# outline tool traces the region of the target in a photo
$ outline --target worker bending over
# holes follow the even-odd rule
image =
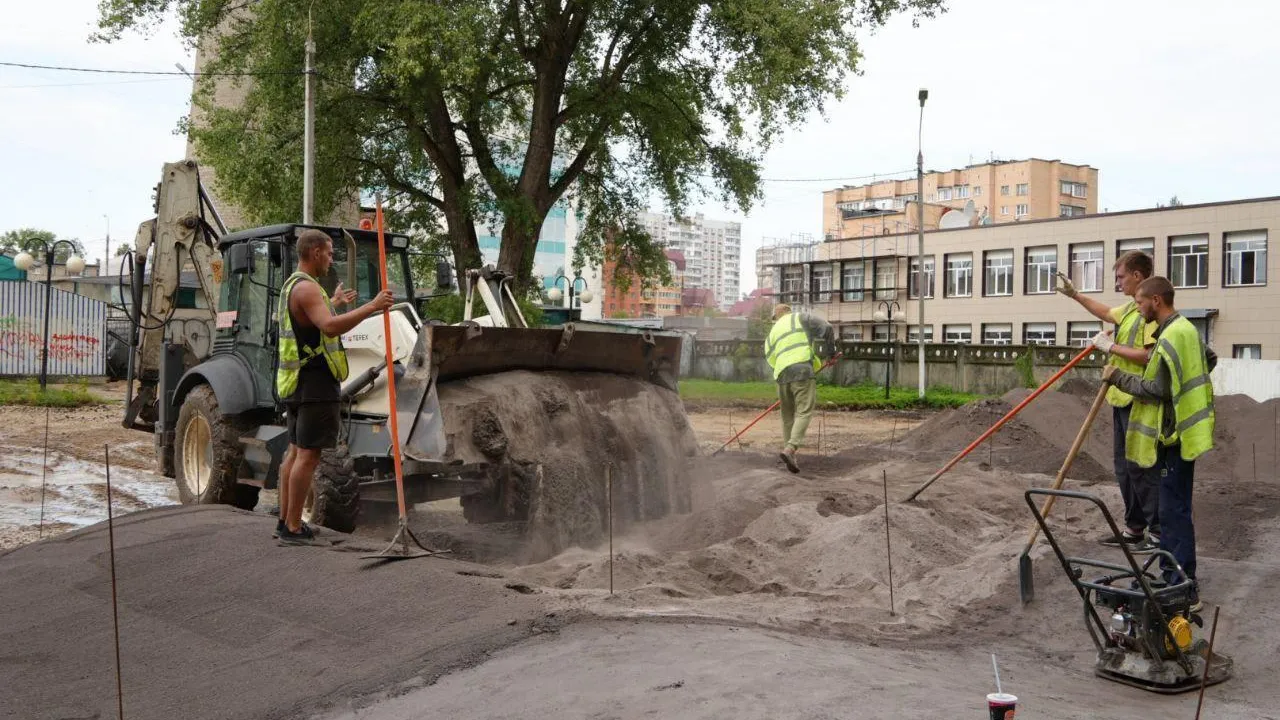
[[[1157,322],[1155,348],[1141,375],[1123,371],[1110,364],[1104,369],[1103,380],[1133,396],[1126,442],[1126,457],[1144,468],[1155,467],[1159,473],[1160,548],[1169,552],[1192,581],[1190,600],[1193,611],[1200,609],[1192,508],[1195,459],[1212,448],[1215,418],[1210,374],[1218,358],[1204,345],[1196,328],[1174,309],[1174,289],[1167,279],[1157,276],[1140,283],[1135,299],[1144,320]],[[1172,567],[1162,562],[1165,582],[1172,582]]]
[[[822,366],[824,360],[834,354],[834,339],[832,326],[824,320],[804,312],[794,313],[788,304],[779,304],[773,309],[774,322],[765,345],[765,354],[778,387],[783,433],[783,448],[779,456],[791,473],[799,473],[799,468],[795,456],[804,439],[816,401],[816,373]]]
[[[1148,553],[1160,545],[1160,527],[1158,506],[1159,474],[1154,468],[1143,468],[1125,457],[1125,441],[1131,410],[1132,396],[1113,386],[1107,390],[1106,399],[1113,409],[1113,465],[1124,506],[1124,528],[1118,537],[1109,532],[1101,539],[1102,544],[1117,545],[1123,542],[1133,552]],[[1077,302],[1092,315],[1103,321],[1116,324],[1114,336],[1106,337],[1105,332],[1094,338],[1094,345],[1109,355],[1108,364],[1126,372],[1140,374],[1148,361],[1149,350],[1155,343],[1156,324],[1144,321],[1136,303],[1131,299],[1122,306],[1110,308],[1101,302],[1080,293],[1065,275],[1057,272],[1058,282],[1055,289]],[[1152,257],[1140,251],[1129,251],[1119,256],[1113,267],[1116,289],[1132,299],[1140,284],[1154,274]]]

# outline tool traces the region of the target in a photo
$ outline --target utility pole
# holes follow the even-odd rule
[[[308,32],[305,49],[304,102],[305,106],[304,127],[304,164],[302,224],[312,224],[314,220],[314,157],[315,153],[314,142],[315,99],[314,94],[314,60],[315,46],[311,29],[311,19],[309,13],[308,22]]]
[[[923,111],[928,95],[927,89],[921,88],[917,94],[920,106],[918,132],[917,181],[917,220],[918,242],[918,306],[919,310],[918,329],[918,397],[924,399],[926,391],[925,310],[924,234],[923,160],[922,147],[922,133]]]
[[[101,264],[99,273],[106,272],[111,257],[110,250],[110,220],[108,215],[104,214],[103,216],[106,221],[106,229],[105,252],[103,263]]]

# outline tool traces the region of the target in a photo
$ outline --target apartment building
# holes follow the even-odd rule
[[[772,237],[763,237],[761,247],[757,248],[755,256],[755,263],[757,278],[757,289],[768,294],[776,293],[781,290],[781,280],[779,268],[785,265],[812,262],[816,257],[820,242],[809,233],[797,233],[788,238]]]
[[[978,227],[926,231],[922,274],[913,234],[824,241],[815,262],[782,267],[782,300],[807,305],[836,325],[842,338],[867,341],[916,340],[921,330],[917,320],[920,294],[925,298],[924,336],[927,341],[994,344],[1083,345],[1104,326],[1076,303],[1053,291],[1053,274],[1062,270],[1082,291],[1109,305],[1121,305],[1126,299],[1115,290],[1112,267],[1119,254],[1134,249],[1153,255],[1156,274],[1169,277],[1176,289],[1175,307],[1196,325],[1205,339],[1224,357],[1280,359],[1280,286],[1275,282],[1280,264],[1269,250],[1269,238],[1280,232],[1280,196]],[[877,310],[892,314],[893,323],[877,319]]]
[[[923,176],[926,229],[965,227],[1087,215],[1097,213],[1098,170],[1087,165],[1076,165],[1060,161],[1032,158],[1018,161],[995,161],[942,172],[932,171]],[[827,239],[887,235],[917,231],[917,179],[887,180],[826,191],[823,198],[823,228]]]
[[[741,223],[709,219],[700,213],[682,222],[672,216],[659,213],[643,212],[638,219],[639,223],[658,243],[669,249],[680,251],[685,259],[686,269],[684,273],[685,289],[710,290],[714,304],[725,311],[739,298],[741,282]]]
[[[641,290],[640,296],[642,317],[665,317],[679,315],[682,309],[682,295],[684,284],[684,275],[687,264],[682,252],[675,250],[667,250],[666,254],[671,281],[666,285]]]

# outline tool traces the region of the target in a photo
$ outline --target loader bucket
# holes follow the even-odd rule
[[[686,465],[698,449],[676,388],[682,337],[673,333],[588,330],[568,326],[550,329],[497,328],[468,326],[425,326],[397,387],[402,447],[410,460],[491,469],[485,489],[462,497],[464,514],[473,522],[528,521],[529,557],[545,557],[573,544],[589,545],[599,538],[609,512],[604,467],[610,466],[615,523],[650,519],[691,509]]]

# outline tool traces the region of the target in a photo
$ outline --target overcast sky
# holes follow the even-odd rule
[[[763,174],[770,178],[841,178],[913,169],[916,151],[917,88],[929,88],[924,127],[925,169],[948,169],[987,159],[1037,157],[1089,164],[1100,169],[1099,207],[1114,211],[1149,207],[1176,194],[1186,204],[1279,194],[1274,167],[1280,159],[1280,141],[1272,130],[1280,113],[1280,98],[1262,86],[1280,74],[1280,57],[1272,39],[1280,20],[1280,2],[1229,0],[1211,4],[1178,0],[1044,2],[1040,0],[950,0],[950,12],[915,29],[904,18],[864,41],[863,75],[849,79],[847,98],[788,134],[768,155]],[[151,215],[151,192],[164,162],[182,158],[185,140],[173,134],[176,122],[189,110],[190,81],[182,76],[159,79],[0,68],[0,231],[31,226],[84,240],[91,258],[101,256],[109,216],[112,244],[132,240],[137,224]],[[96,0],[46,0],[40,3],[7,2],[0,31],[0,61],[137,70],[175,70],[175,62],[192,68],[192,56],[169,26],[144,39],[133,34],[111,46],[86,42],[96,20]],[[739,218],[744,223],[743,292],[754,288],[754,251],[762,238],[821,233],[821,192],[842,182],[768,182],[764,201],[743,218],[715,203],[697,208],[712,218]]]

